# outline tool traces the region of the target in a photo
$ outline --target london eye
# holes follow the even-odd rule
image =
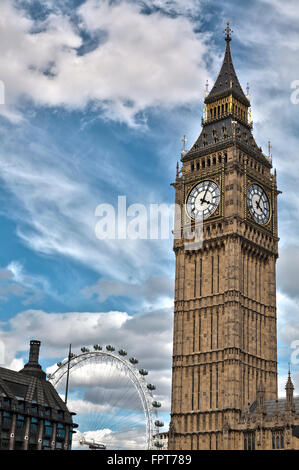
[[[79,354],[69,354],[69,358],[57,364],[56,370],[47,376],[49,380],[61,394],[67,389],[66,396],[68,395],[68,408],[77,414],[76,421],[79,425],[77,433],[73,436],[73,449],[107,449],[124,450],[159,449],[163,446],[159,438],[159,429],[165,425],[158,418],[158,410],[161,406],[160,402],[155,399],[153,394],[156,387],[148,381],[148,370],[139,367],[139,361],[134,357],[128,357],[127,353],[123,348],[116,352],[114,347],[108,344],[104,349],[99,345],[94,345],[93,349],[83,347]]]

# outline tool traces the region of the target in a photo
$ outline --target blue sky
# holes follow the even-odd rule
[[[5,86],[5,105],[0,105],[0,316],[0,338],[5,345],[4,366],[19,369],[26,358],[29,339],[36,337],[43,342],[41,361],[46,368],[65,355],[70,341],[77,350],[83,345],[112,343],[125,348],[140,359],[140,363],[151,371],[152,381],[157,383],[159,397],[168,412],[171,374],[172,306],[174,263],[171,240],[100,241],[95,237],[95,208],[102,203],[116,204],[118,195],[126,195],[128,203],[173,203],[174,193],[171,187],[180,153],[182,136],[186,133],[189,147],[199,135],[205,82],[208,78],[210,86],[216,78],[224,52],[223,31],[228,18],[233,30],[232,55],[242,87],[250,83],[255,138],[266,154],[268,139],[272,142],[273,165],[277,168],[279,188],[283,191],[279,204],[280,256],[277,275],[280,390],[283,390],[291,349],[291,342],[299,338],[298,275],[299,252],[298,235],[298,105],[291,103],[291,83],[299,78],[298,52],[299,46],[298,20],[299,12],[296,0],[254,0],[250,2],[210,0],[134,0],[2,1],[0,33],[0,78]],[[299,387],[299,365],[292,364],[295,384]]]

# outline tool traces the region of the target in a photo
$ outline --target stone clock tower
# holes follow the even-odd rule
[[[265,156],[253,137],[249,94],[244,94],[233,65],[230,47],[231,31],[228,23],[225,31],[226,48],[221,70],[211,91],[206,94],[201,134],[191,149],[182,155],[182,166],[174,183],[176,204],[181,207],[181,219],[176,221],[174,248],[176,258],[171,419],[169,438],[169,449],[242,449],[248,441],[245,432],[252,432],[240,424],[260,395],[266,403],[277,401],[276,281],[276,263],[278,253],[276,172],[272,172],[271,156]],[[184,228],[195,228],[200,222],[199,215],[203,216],[203,243],[199,248],[185,249]]]

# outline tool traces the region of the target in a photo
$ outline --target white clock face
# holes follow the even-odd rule
[[[217,184],[210,180],[206,180],[199,183],[195,186],[193,188],[189,194],[187,201],[187,205],[186,209],[189,216],[194,219],[198,219],[202,216],[204,220],[212,215],[218,207],[220,199],[220,192]]]
[[[255,221],[261,225],[265,225],[269,221],[270,217],[270,206],[268,198],[264,190],[257,184],[253,184],[248,187],[247,194],[247,204],[250,212]]]

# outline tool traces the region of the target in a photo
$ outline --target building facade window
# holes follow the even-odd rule
[[[244,433],[244,450],[255,450],[255,433],[253,432],[248,432]]]
[[[272,434],[272,449],[274,450],[283,449],[284,447],[284,434],[283,430],[279,430],[277,431],[273,431]]]

